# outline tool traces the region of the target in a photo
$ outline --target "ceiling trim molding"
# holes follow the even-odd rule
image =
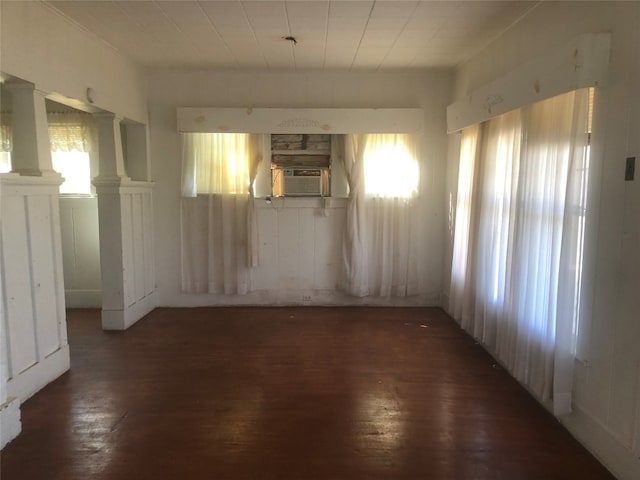
[[[447,107],[447,133],[454,133],[468,126],[486,121],[494,117],[521,107],[564,93],[581,88],[602,86],[606,84],[609,63],[611,34],[584,34],[576,37],[566,44],[513,70],[495,81],[476,90],[461,100],[452,104]]]
[[[420,108],[247,108],[206,108],[178,107],[177,112],[177,128],[179,132],[254,133],[331,133],[335,134],[356,133],[418,133],[423,131],[424,117],[424,110]]]

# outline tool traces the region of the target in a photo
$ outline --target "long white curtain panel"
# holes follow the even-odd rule
[[[588,89],[564,94],[500,116],[464,130],[462,141],[449,309],[462,326],[478,339],[525,385],[544,402],[551,401],[556,415],[570,412],[575,342],[580,304],[581,258],[586,210],[585,205],[585,188],[588,172]]]

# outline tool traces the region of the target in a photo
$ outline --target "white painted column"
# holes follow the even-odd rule
[[[93,180],[98,198],[102,292],[103,303],[102,310],[102,327],[106,330],[124,330],[155,308],[155,282],[152,269],[148,268],[153,259],[152,232],[150,224],[152,218],[151,199],[152,183],[132,181],[125,170],[120,128],[120,118],[111,113],[95,114],[99,140],[100,175]]]
[[[99,154],[99,179],[105,179],[118,180],[126,178],[126,174],[123,156],[122,141],[120,126],[121,118],[112,113],[106,112],[94,114],[98,136]]]
[[[5,87],[12,97],[13,108],[12,115],[13,144],[12,157],[12,172],[28,176],[57,175],[53,170],[51,158],[45,99],[45,93],[36,89],[34,84],[24,82],[7,82]]]

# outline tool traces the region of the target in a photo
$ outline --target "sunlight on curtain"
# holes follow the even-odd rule
[[[84,113],[72,112],[57,113],[47,112],[48,132],[51,148],[53,169],[64,177],[65,181],[60,187],[60,194],[91,194],[90,153],[96,145],[96,136],[94,122],[92,116]],[[2,113],[0,123],[0,172],[7,172],[11,170],[12,130],[11,125],[11,115],[7,113]]]
[[[555,414],[570,412],[573,364],[580,281],[580,263],[584,229],[587,137],[588,91],[582,90],[552,98],[500,116],[463,132],[450,299],[450,311],[463,327],[484,343],[511,372],[543,401],[552,400]]]
[[[183,135],[183,196],[193,197],[199,194],[248,194],[250,185],[250,163],[249,159],[250,141],[250,134],[191,133]]]
[[[411,198],[417,196],[419,183],[419,170],[415,140],[412,135],[406,134],[367,134],[363,156],[364,160],[364,180],[366,196],[371,197],[394,198]]]
[[[413,198],[417,197],[420,177],[416,136],[403,134],[364,134],[347,136],[345,164],[350,190],[350,194],[343,247],[343,266],[340,287],[349,294],[357,296],[405,296],[418,294],[417,250],[421,244],[421,235],[420,221],[415,211]]]
[[[0,152],[11,152],[12,148],[12,137],[11,118],[10,114],[6,113],[0,113]]]
[[[51,155],[53,169],[62,175],[64,182],[60,185],[59,190],[60,194],[79,195],[91,195],[91,182],[90,159],[88,152],[73,151],[69,152],[59,152],[53,151]]]
[[[258,236],[252,186],[262,157],[262,135],[242,134],[193,133],[182,134],[183,150],[181,222],[182,291],[192,293],[247,294],[250,290],[250,267],[258,264]]]
[[[64,181],[60,186],[60,194],[91,195],[91,169],[90,152],[94,149],[97,142],[94,122],[92,116],[88,114],[72,112],[66,113],[47,113],[48,131],[51,147],[52,167],[63,176]]]
[[[455,318],[459,318],[464,327],[467,323],[468,316],[463,316],[462,300],[465,287],[468,283],[467,274],[468,248],[473,239],[471,229],[471,213],[473,209],[472,197],[474,186],[477,160],[479,153],[479,146],[481,131],[480,124],[465,129],[462,134],[459,169],[459,174],[454,231],[455,233],[452,260],[450,301],[449,310]]]
[[[12,132],[11,125],[11,116],[7,113],[0,113],[0,173],[6,173],[11,171]]]
[[[47,113],[48,131],[52,152],[70,152],[74,151],[83,152],[90,152],[94,147],[97,142],[93,118],[90,114],[72,112],[66,113],[52,113]]]

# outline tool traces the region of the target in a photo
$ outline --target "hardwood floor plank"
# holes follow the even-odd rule
[[[313,480],[354,479],[530,480],[613,478],[565,429],[441,310],[428,308],[233,308],[157,309],[125,332],[102,332],[98,310],[69,310],[68,319],[72,369],[22,405],[23,433],[2,451],[1,468],[2,480],[279,479]]]

